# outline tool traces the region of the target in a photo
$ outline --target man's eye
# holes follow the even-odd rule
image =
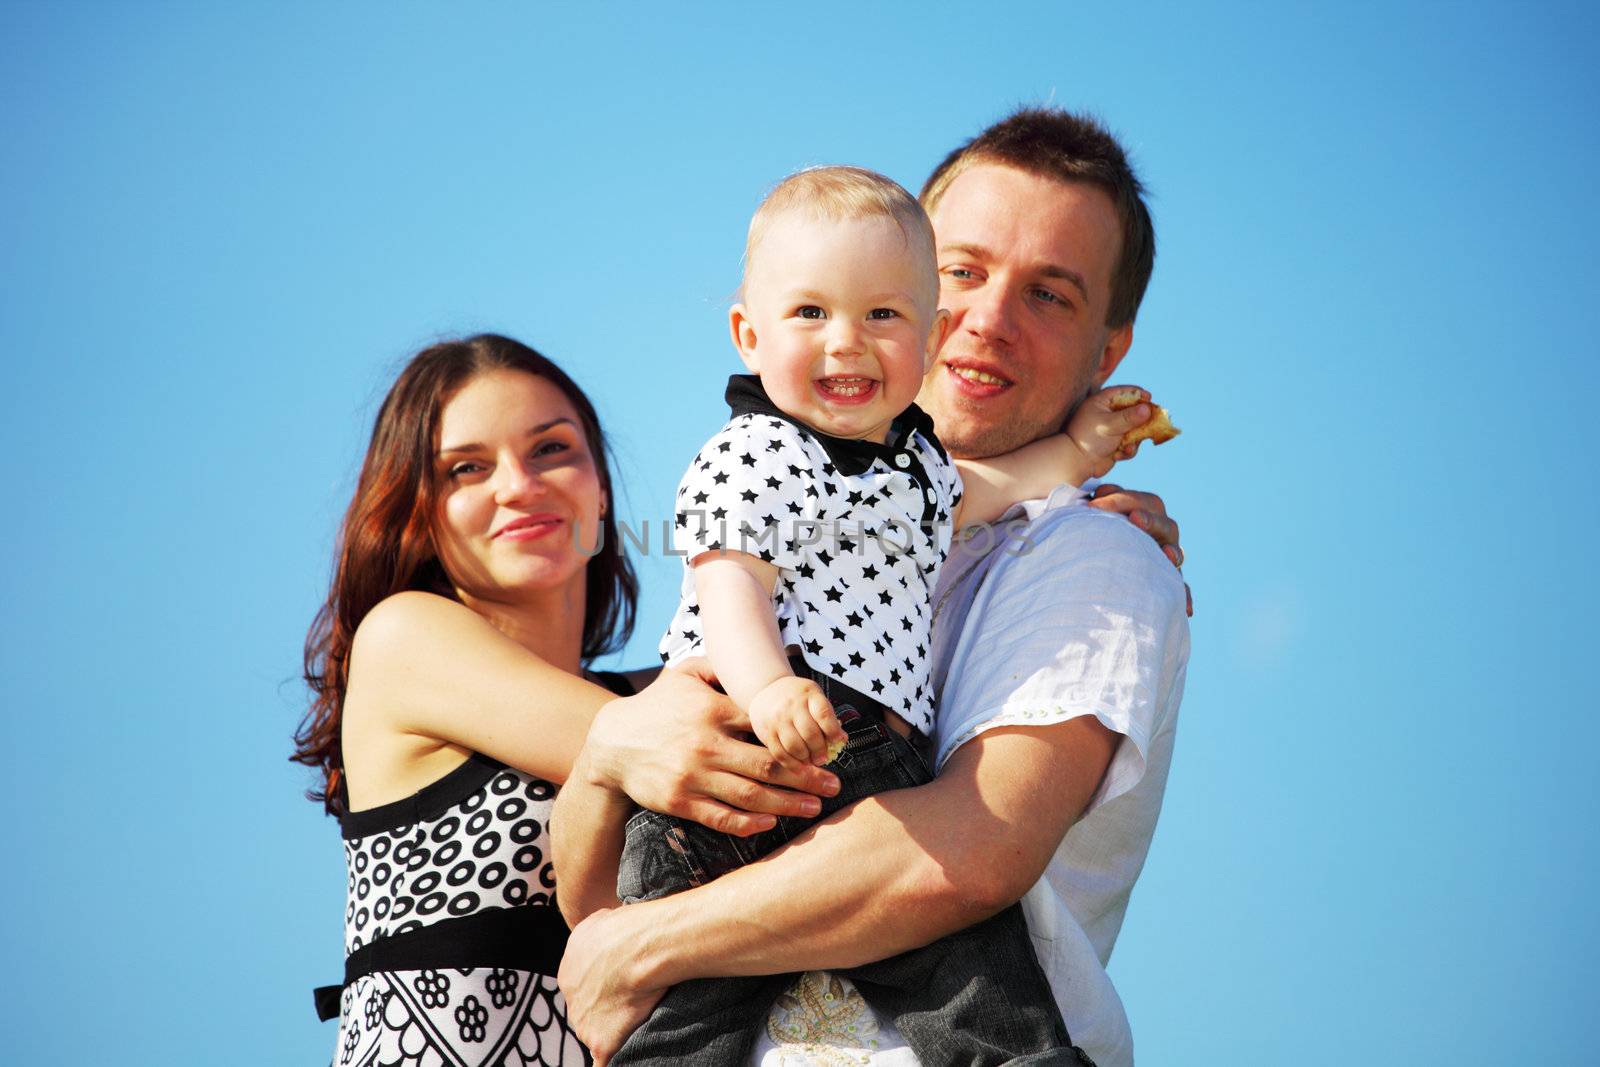
[[[885,320],[898,317],[898,312],[893,309],[887,308],[874,308],[869,314],[869,319],[880,320]]]
[[[1059,305],[1065,305],[1068,303],[1062,297],[1050,290],[1037,287],[1034,291],[1035,296],[1044,302]]]
[[[800,318],[805,319],[821,319],[825,318],[825,312],[819,307],[815,305],[807,305],[799,307],[796,311],[796,315]]]

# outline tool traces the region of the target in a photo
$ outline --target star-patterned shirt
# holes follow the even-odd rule
[[[673,546],[686,557],[680,604],[659,649],[668,664],[705,653],[691,564],[697,556],[718,549],[746,552],[780,569],[771,601],[784,644],[798,648],[811,668],[877,700],[923,733],[932,731],[934,710],[928,663],[932,589],[951,542],[953,512],[961,497],[961,477],[933,433],[932,420],[914,404],[895,420],[887,444],[836,438],[817,431],[775,407],[754,375],[735,375],[728,384],[731,419],[700,451],[677,488]]]

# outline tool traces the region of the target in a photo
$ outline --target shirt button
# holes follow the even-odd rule
[[[910,463],[910,458],[907,453],[902,452],[895,454],[895,465],[903,469],[907,468]]]

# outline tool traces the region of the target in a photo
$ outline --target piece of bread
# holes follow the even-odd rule
[[[1146,439],[1151,440],[1153,444],[1160,445],[1179,435],[1182,431],[1173,425],[1166,409],[1151,402],[1153,414],[1145,423],[1125,434],[1120,443],[1121,448],[1127,449]],[[1120,410],[1146,401],[1136,392],[1130,391],[1127,396],[1120,395],[1112,399],[1113,410]]]

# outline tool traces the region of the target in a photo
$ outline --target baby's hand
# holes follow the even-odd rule
[[[748,712],[754,732],[775,757],[820,765],[828,762],[845,741],[844,732],[830,704],[815,681],[793,676],[784,676],[767,685],[751,700]]]
[[[1137,444],[1125,448],[1122,444],[1124,436],[1150,419],[1153,409],[1148,391],[1134,386],[1115,386],[1105,388],[1087,397],[1075,411],[1065,432],[1090,462],[1092,476],[1100,477],[1109,472],[1115,462],[1131,458],[1137,451]]]

